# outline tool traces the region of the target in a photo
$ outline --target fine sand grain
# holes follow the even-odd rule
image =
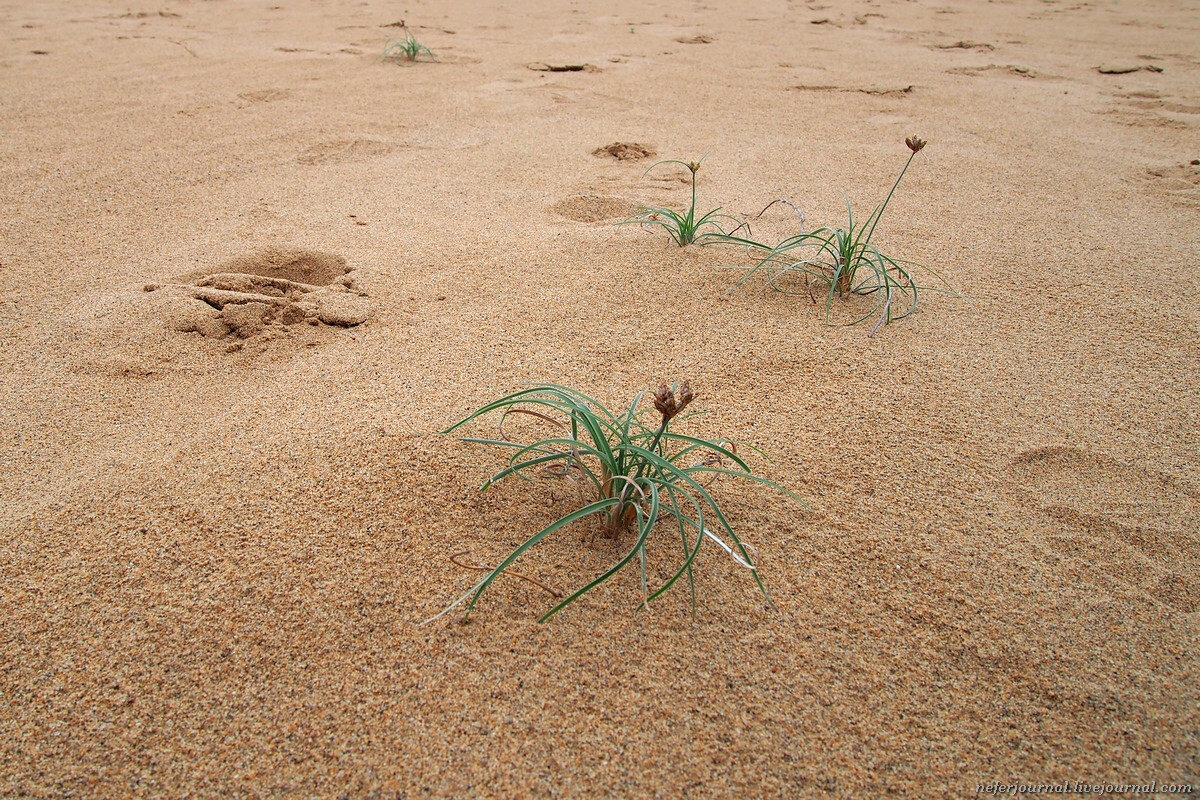
[[[78,3],[0,2],[0,797],[961,797],[988,781],[1200,782],[1200,18],[1194,2],[887,0],[694,4],[532,0],[511,4],[89,0]],[[524,382],[556,380],[619,406],[640,390],[687,378],[704,410],[685,430],[754,443],[774,459],[754,466],[810,501],[813,510],[738,483],[716,486],[780,608],[769,610],[742,568],[715,548],[700,556],[695,615],[684,587],[639,614],[636,574],[622,574],[542,627],[548,595],[526,581],[498,580],[467,626],[449,617],[418,627],[479,577],[447,557],[488,564],[578,500],[571,484],[507,482],[479,495],[500,455],[438,436],[438,429]],[[864,216],[887,192],[914,133],[927,139],[875,236],[889,252],[936,268],[964,298],[929,293],[914,316],[879,330],[822,326],[822,308],[751,281],[726,299],[743,252],[669,247],[664,233],[613,225],[642,203],[679,206],[688,196],[685,170],[647,167],[659,158],[700,159],[700,203],[744,218],[781,196],[801,206],[810,226],[843,222],[842,190]],[[519,570],[562,591],[581,585],[622,551],[580,525],[519,561]],[[387,64],[378,58],[401,18],[438,60]]]

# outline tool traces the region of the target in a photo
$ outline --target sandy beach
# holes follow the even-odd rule
[[[986,783],[1189,784],[1200,794],[1200,11],[1191,0],[876,0],[792,2],[275,2],[95,0],[0,5],[0,797],[629,798],[969,797]],[[714,546],[696,557],[696,607],[681,585],[642,610],[637,571],[629,568],[542,625],[550,596],[528,581],[497,579],[465,625],[455,613],[421,626],[480,579],[449,556],[488,566],[581,500],[568,480],[505,481],[480,494],[505,454],[437,433],[483,404],[533,381],[568,384],[622,410],[638,392],[687,379],[701,411],[678,430],[742,442],[755,470],[808,502],[723,478],[712,485],[777,605],[772,609],[740,564]],[[869,214],[904,167],[912,135],[924,138],[873,239],[954,291],[922,293],[916,312],[891,324],[824,325],[824,297],[774,291],[758,274],[730,293],[754,259],[741,247],[676,247],[661,229],[617,224],[644,205],[687,208],[689,172],[659,159],[700,160],[697,202],[783,238],[798,218],[775,199],[788,198],[814,228]],[[521,557],[518,570],[562,592],[582,586],[629,549],[581,522]],[[670,576],[679,540],[667,525],[648,549],[653,581]],[[380,59],[386,45],[409,32],[434,54],[412,62]]]

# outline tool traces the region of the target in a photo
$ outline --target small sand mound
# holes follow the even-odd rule
[[[210,339],[231,336],[248,338],[274,326],[289,326],[300,323],[349,327],[361,324],[370,316],[371,306],[365,294],[356,290],[353,278],[344,258],[324,252],[276,248],[225,261],[215,272],[191,273],[170,284],[145,286],[143,291],[147,303],[174,331],[197,332]]]
[[[327,286],[351,270],[343,257],[333,254],[316,251],[282,248],[272,248],[231,260],[220,266],[219,273],[241,273],[321,286]]]
[[[610,144],[596,149],[592,154],[599,157],[610,157],[620,161],[635,161],[655,156],[656,152],[650,146],[634,142],[614,142]]]

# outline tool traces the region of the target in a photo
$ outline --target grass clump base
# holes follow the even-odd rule
[[[781,281],[787,276],[803,276],[805,293],[815,302],[814,285],[824,293],[825,319],[826,324],[854,325],[877,315],[878,320],[871,332],[871,337],[884,325],[907,316],[916,310],[921,291],[940,291],[958,296],[934,271],[917,263],[896,258],[882,251],[871,239],[895,191],[916,154],[925,147],[926,141],[910,136],[905,142],[910,151],[908,160],[882,203],[864,220],[855,220],[850,201],[846,200],[847,222],[844,227],[822,227],[809,232],[803,231],[803,214],[800,232],[772,246],[747,237],[725,236],[720,238],[726,243],[748,245],[753,251],[766,254],[729,292],[734,291],[755,274],[764,270],[771,276],[767,284],[776,290],[787,292]],[[866,296],[874,300],[864,312],[861,308],[851,312],[845,321],[835,321],[835,300]],[[914,275],[914,267],[934,275],[939,284],[919,285]]]
[[[753,473],[732,442],[708,440],[672,431],[669,424],[695,399],[688,383],[672,387],[662,386],[652,394],[653,410],[639,408],[648,392],[638,393],[627,410],[616,414],[594,399],[573,389],[555,384],[534,385],[489,403],[443,431],[445,435],[484,415],[499,413],[499,439],[465,438],[461,441],[498,447],[510,452],[506,466],[482,484],[481,492],[509,476],[529,480],[537,476],[570,477],[595,498],[524,540],[470,590],[429,622],[467,602],[463,619],[467,620],[485,590],[524,554],[547,537],[586,517],[595,517],[602,535],[613,539],[634,538],[626,554],[593,579],[545,612],[538,621],[544,622],[636,560],[638,566],[643,608],[686,576],[695,605],[694,561],[705,541],[715,542],[747,570],[769,603],[770,597],[755,565],[750,548],[739,539],[709,488],[711,481],[724,475],[770,486],[801,502],[791,491]],[[647,575],[647,542],[660,521],[679,537],[678,556],[671,577],[660,586],[650,588]],[[506,418],[523,414],[550,428],[552,435],[527,443],[510,440],[504,430]]]

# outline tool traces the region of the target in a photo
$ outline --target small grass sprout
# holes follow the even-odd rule
[[[720,213],[721,207],[716,208],[697,218],[697,188],[696,177],[701,165],[702,159],[698,161],[663,160],[651,165],[644,174],[664,164],[678,164],[687,168],[691,176],[691,204],[686,213],[681,213],[669,208],[642,206],[633,217],[618,224],[636,224],[644,226],[658,226],[666,230],[671,239],[680,247],[695,244],[705,244],[707,240],[728,237],[727,231],[721,226],[721,221],[739,222],[735,217]]]
[[[694,562],[704,542],[714,542],[750,573],[768,602],[772,602],[755,566],[752,548],[738,537],[710,489],[711,481],[726,475],[775,488],[804,505],[794,493],[753,473],[732,442],[703,439],[671,430],[671,424],[696,398],[688,383],[670,387],[664,385],[651,395],[653,410],[640,408],[647,392],[638,393],[626,411],[616,414],[596,400],[571,388],[554,384],[537,384],[492,401],[441,432],[446,435],[485,415],[499,413],[499,438],[465,438],[461,441],[500,447],[510,452],[506,465],[481,485],[481,492],[510,476],[528,480],[540,476],[572,479],[583,494],[581,505],[527,538],[465,594],[428,622],[432,622],[465,602],[464,622],[486,589],[535,545],[578,520],[596,516],[603,536],[616,540],[633,538],[624,556],[543,614],[539,621],[544,622],[636,560],[638,562],[643,609],[686,575],[695,608]],[[652,589],[647,574],[647,543],[659,523],[678,534],[677,556],[670,578]],[[504,430],[505,421],[516,414],[533,418],[535,426],[549,426],[549,436],[529,442],[512,441]]]
[[[389,39],[382,54],[381,58],[385,60],[390,59],[398,60],[417,61],[419,56],[423,54],[432,59],[436,58],[431,50],[419,42],[409,30],[405,29],[405,39]]]
[[[878,314],[879,319],[869,335],[874,336],[881,326],[910,315],[916,308],[920,291],[928,290],[945,292],[956,295],[933,270],[913,262],[898,259],[881,251],[872,241],[876,229],[895,191],[913,159],[927,144],[915,135],[904,140],[911,154],[883,202],[864,220],[856,221],[848,198],[846,202],[848,219],[845,227],[822,227],[810,232],[804,231],[802,222],[800,232],[771,247],[746,237],[724,236],[726,242],[748,245],[753,251],[767,253],[729,292],[734,291],[760,270],[766,269],[772,275],[767,285],[784,292],[777,282],[786,275],[797,273],[804,276],[807,294],[816,302],[811,288],[814,283],[825,288],[825,320],[827,324],[856,324]],[[833,321],[834,299],[853,296],[873,297],[876,302],[864,312],[860,309],[852,312],[848,321],[837,323]],[[915,266],[935,276],[941,285],[919,285],[913,275]],[[808,257],[796,258],[806,252]]]

